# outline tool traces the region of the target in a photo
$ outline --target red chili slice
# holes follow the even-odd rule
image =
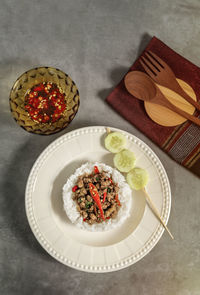
[[[94,166],[94,172],[95,174],[99,174],[99,170],[97,166]]]
[[[42,86],[41,85],[39,86],[35,86],[33,89],[34,92],[37,92],[43,90]]]
[[[101,217],[104,221],[105,220],[104,213],[102,207],[100,198],[96,187],[91,183],[89,183],[89,188],[91,197],[93,198],[96,204],[100,211]]]
[[[74,192],[78,189],[78,186],[76,184],[72,189],[73,193]]]
[[[121,204],[118,198],[118,194],[116,194],[115,199],[119,207],[120,205],[121,207]]]
[[[107,192],[104,192],[103,195],[103,201],[102,201],[104,204],[107,194]]]

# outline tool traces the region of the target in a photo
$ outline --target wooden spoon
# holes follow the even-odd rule
[[[126,89],[127,89],[129,93],[138,99],[145,101],[146,101],[164,106],[185,118],[200,126],[200,120],[196,117],[191,115],[172,104],[162,93],[160,90],[148,75],[142,72],[138,71],[131,71],[126,75],[124,80]]]

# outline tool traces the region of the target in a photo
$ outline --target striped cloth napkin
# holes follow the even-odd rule
[[[200,127],[188,121],[180,125],[173,127],[165,127],[157,124],[149,118],[145,110],[143,102],[137,99],[135,99],[126,91],[124,84],[124,79],[123,79],[110,94],[106,100],[117,112],[147,136],[171,157],[177,162],[187,168],[194,173],[200,176]],[[190,62],[175,52],[161,41],[154,36],[145,50],[150,50],[155,53],[165,61],[173,70],[177,78],[182,79],[192,87],[197,96],[197,100],[200,104],[200,68]],[[145,72],[139,62],[139,57],[128,71],[136,70]],[[198,116],[197,111],[194,115]]]

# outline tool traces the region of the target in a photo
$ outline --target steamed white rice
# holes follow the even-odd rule
[[[70,221],[78,227],[85,230],[94,231],[106,231],[120,226],[130,215],[130,211],[132,203],[132,192],[129,186],[126,182],[124,176],[120,172],[113,168],[109,166],[102,163],[91,163],[87,162],[77,169],[74,174],[70,176],[63,188],[63,193],[64,209]],[[90,174],[94,171],[94,166],[97,166],[100,172],[105,171],[107,176],[111,177],[115,183],[118,183],[119,189],[118,197],[120,201],[121,206],[115,219],[109,219],[104,222],[97,224],[90,225],[86,222],[83,221],[83,218],[78,211],[76,207],[76,202],[72,198],[73,195],[72,190],[73,186],[77,183],[78,177],[86,173]]]

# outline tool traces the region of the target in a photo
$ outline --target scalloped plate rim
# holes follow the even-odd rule
[[[121,270],[122,269],[134,264],[145,256],[153,249],[160,239],[165,229],[160,225],[156,228],[156,232],[152,233],[152,238],[147,241],[141,250],[134,254],[135,255],[132,259],[130,258],[125,261],[121,261],[112,265],[103,266],[95,265],[97,266],[81,265],[77,264],[70,260],[65,258],[61,255],[51,248],[42,236],[42,233],[38,229],[35,223],[33,213],[29,211],[31,210],[30,194],[29,190],[34,179],[34,175],[35,171],[48,156],[49,153],[56,148],[64,141],[79,134],[81,131],[82,134],[87,133],[91,130],[93,132],[101,130],[106,132],[107,127],[112,130],[122,132],[133,138],[135,141],[139,142],[139,146],[143,146],[146,151],[152,155],[161,171],[165,181],[166,186],[168,190],[168,196],[166,209],[164,222],[165,221],[167,225],[169,219],[171,207],[171,191],[168,177],[166,172],[160,160],[150,147],[140,139],[134,135],[126,131],[122,130],[118,128],[105,126],[88,126],[71,131],[61,136],[48,145],[41,153],[38,157],[33,165],[28,178],[26,186],[25,195],[25,208],[28,221],[31,229],[36,238],[45,251],[58,261],[65,265],[81,271],[89,272],[94,273],[103,273]]]

